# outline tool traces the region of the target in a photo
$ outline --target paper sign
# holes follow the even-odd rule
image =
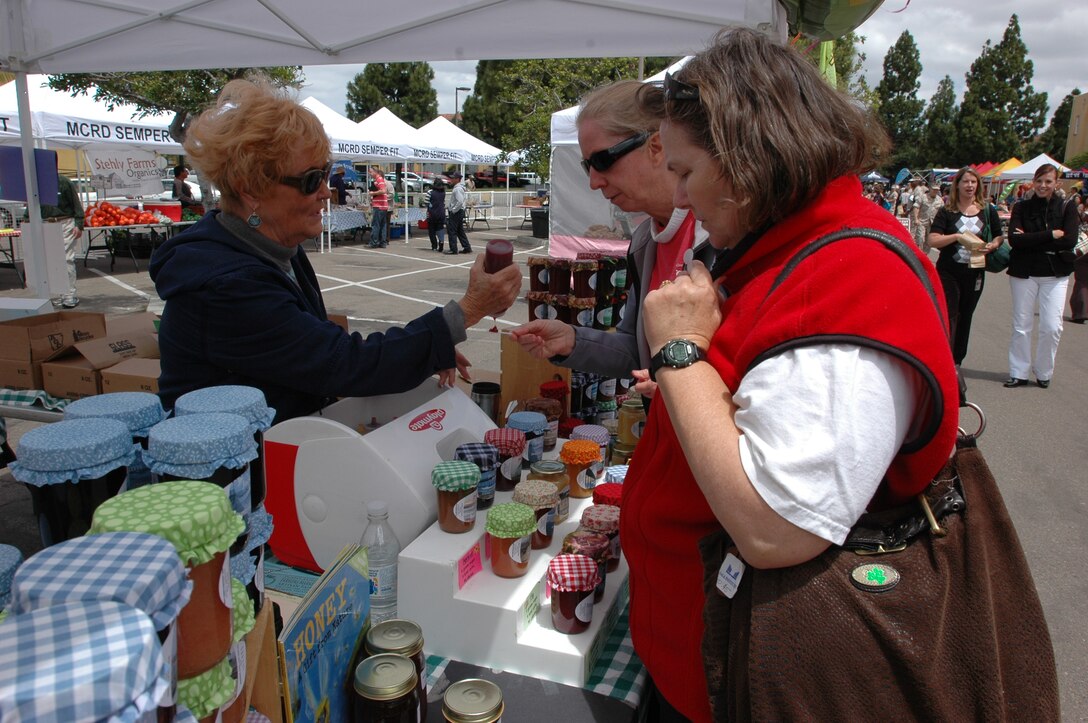
[[[164,156],[152,152],[137,150],[118,149],[113,151],[99,150],[86,152],[91,170],[91,186],[99,192],[100,197],[156,195],[164,192],[163,181],[166,177],[167,162]]]
[[[457,565],[458,571],[458,589],[463,588],[466,583],[478,573],[482,571],[482,567],[481,546],[478,540],[458,561]]]

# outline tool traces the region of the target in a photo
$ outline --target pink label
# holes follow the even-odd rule
[[[466,583],[473,577],[482,570],[481,544],[477,542],[459,559],[457,564],[458,576],[458,589],[463,588]]]
[[[443,431],[442,422],[446,414],[446,410],[439,408],[435,408],[427,411],[417,416],[408,423],[408,429],[414,432],[425,431],[428,429],[439,431]]]

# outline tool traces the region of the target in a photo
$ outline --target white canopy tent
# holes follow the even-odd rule
[[[1032,180],[1035,172],[1039,167],[1045,164],[1050,164],[1056,167],[1059,173],[1059,178],[1061,173],[1070,170],[1069,168],[1045,153],[1042,153],[1022,164],[1000,174],[1000,181],[1027,180]]]
[[[463,151],[461,160],[466,164],[487,165],[509,165],[509,161],[499,161],[502,150],[485,142],[460,128],[443,116],[439,116],[419,129],[419,136],[427,143],[444,147],[457,148]]]
[[[411,145],[369,135],[357,123],[342,115],[310,95],[300,103],[316,115],[321,122],[332,143],[332,152],[334,156],[389,161],[402,161],[408,158],[411,152]]]
[[[634,49],[646,56],[680,55],[700,49],[723,26],[750,26],[786,38],[786,13],[776,0],[677,0],[665,7],[653,0],[443,0],[393,6],[374,0],[327,0],[316,13],[312,3],[301,0],[217,0],[114,2],[91,0],[0,0],[0,70],[16,72],[27,184],[32,207],[29,248],[44,269],[45,254],[36,209],[36,173],[31,162],[30,103],[26,93],[26,73],[163,70],[196,68],[502,58],[628,56]],[[50,295],[44,278],[30,278],[27,284],[43,296]]]

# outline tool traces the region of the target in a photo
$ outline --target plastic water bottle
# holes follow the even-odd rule
[[[397,598],[398,582],[397,567],[398,557],[401,547],[388,521],[388,510],[386,502],[378,500],[367,503],[368,522],[359,544],[368,548],[370,587],[370,616],[372,625],[397,617]]]

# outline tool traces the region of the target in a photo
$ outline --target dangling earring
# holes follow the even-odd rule
[[[256,212],[256,208],[254,208],[250,215],[247,219],[247,224],[252,228],[256,228],[260,226],[262,222],[262,220]]]

